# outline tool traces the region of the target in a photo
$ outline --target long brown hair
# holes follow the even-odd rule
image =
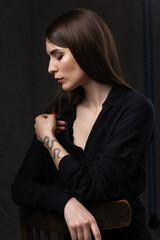
[[[69,48],[72,54],[79,65],[87,75],[97,82],[103,84],[109,84],[113,86],[119,85],[131,88],[124,80],[121,68],[119,62],[115,45],[114,40],[110,31],[106,23],[93,11],[82,8],[77,8],[79,9],[74,9],[57,18],[49,27],[46,32],[46,38],[51,42],[60,47]],[[66,93],[67,100],[68,104],[77,104],[81,102],[84,97],[84,93],[82,87],[79,87],[75,89]],[[50,109],[53,109],[57,101],[60,97],[60,90],[51,104]]]

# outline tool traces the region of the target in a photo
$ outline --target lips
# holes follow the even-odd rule
[[[59,82],[57,83],[61,83],[62,82],[64,78],[54,78]]]

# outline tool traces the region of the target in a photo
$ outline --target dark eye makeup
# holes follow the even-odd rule
[[[62,59],[63,55],[61,55],[63,54],[59,55],[56,59],[60,61]]]

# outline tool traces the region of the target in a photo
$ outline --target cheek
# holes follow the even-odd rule
[[[73,76],[77,77],[75,78],[77,79],[82,78],[84,75],[84,73],[77,63],[73,62],[69,65],[69,67],[68,68],[70,72],[72,75]]]
[[[64,61],[60,63],[62,63],[61,68],[63,71],[72,73],[75,72],[76,72],[80,69],[78,65],[74,59],[74,58],[70,56],[66,56],[63,60]]]

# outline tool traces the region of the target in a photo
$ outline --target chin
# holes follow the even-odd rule
[[[65,88],[62,84],[62,89],[65,91],[70,91],[72,89],[70,88],[65,86]]]
[[[66,86],[62,84],[62,89],[65,91],[70,91],[75,89],[79,86]]]

